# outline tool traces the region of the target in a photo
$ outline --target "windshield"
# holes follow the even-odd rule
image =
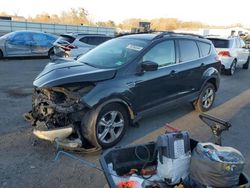
[[[134,39],[124,38],[117,38],[108,41],[98,46],[78,59],[79,62],[85,63],[91,66],[103,68],[111,68],[118,67],[127,63],[135,57],[137,56],[137,55],[148,43],[147,41]]]

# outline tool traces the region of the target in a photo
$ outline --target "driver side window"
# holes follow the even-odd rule
[[[144,55],[142,60],[145,61],[149,61],[157,63],[159,67],[162,67],[167,66],[173,64],[175,64],[176,61],[175,56],[175,47],[174,42],[173,40],[169,40],[160,43],[156,45],[151,49]]]

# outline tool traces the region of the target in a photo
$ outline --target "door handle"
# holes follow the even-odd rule
[[[170,76],[172,77],[176,75],[177,73],[177,71],[173,70],[170,72]]]
[[[201,63],[200,66],[201,68],[205,68],[205,63]]]

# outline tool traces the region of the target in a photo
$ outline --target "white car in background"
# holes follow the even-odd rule
[[[240,37],[236,36],[225,37],[209,36],[211,37],[206,37],[210,40],[211,40],[215,47],[217,51],[221,61],[222,65],[222,71],[229,75],[233,75],[235,71],[236,67],[241,67],[244,69],[248,69],[249,65],[249,49],[247,49],[245,44],[243,40]]]
[[[67,33],[69,34],[64,34],[59,37],[54,43],[54,55],[58,57],[75,58],[77,58],[82,55],[86,53],[98,45],[112,38],[106,35],[102,34],[94,34],[76,33]]]

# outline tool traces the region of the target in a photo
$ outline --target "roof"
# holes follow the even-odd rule
[[[213,36],[208,36],[205,38],[210,39],[214,39],[227,40],[233,39],[239,36],[219,36],[215,35]]]
[[[151,33],[135,34],[130,34],[122,36],[120,37],[123,38],[128,38],[137,39],[146,40],[150,40],[150,41],[159,39],[165,37],[172,37],[185,38],[203,40],[208,40],[202,36],[193,34],[185,33],[177,33],[173,32],[169,31],[171,32],[159,32]]]
[[[60,35],[63,36],[69,36],[73,37],[82,36],[107,36],[104,34],[97,34],[83,33],[67,33]]]

